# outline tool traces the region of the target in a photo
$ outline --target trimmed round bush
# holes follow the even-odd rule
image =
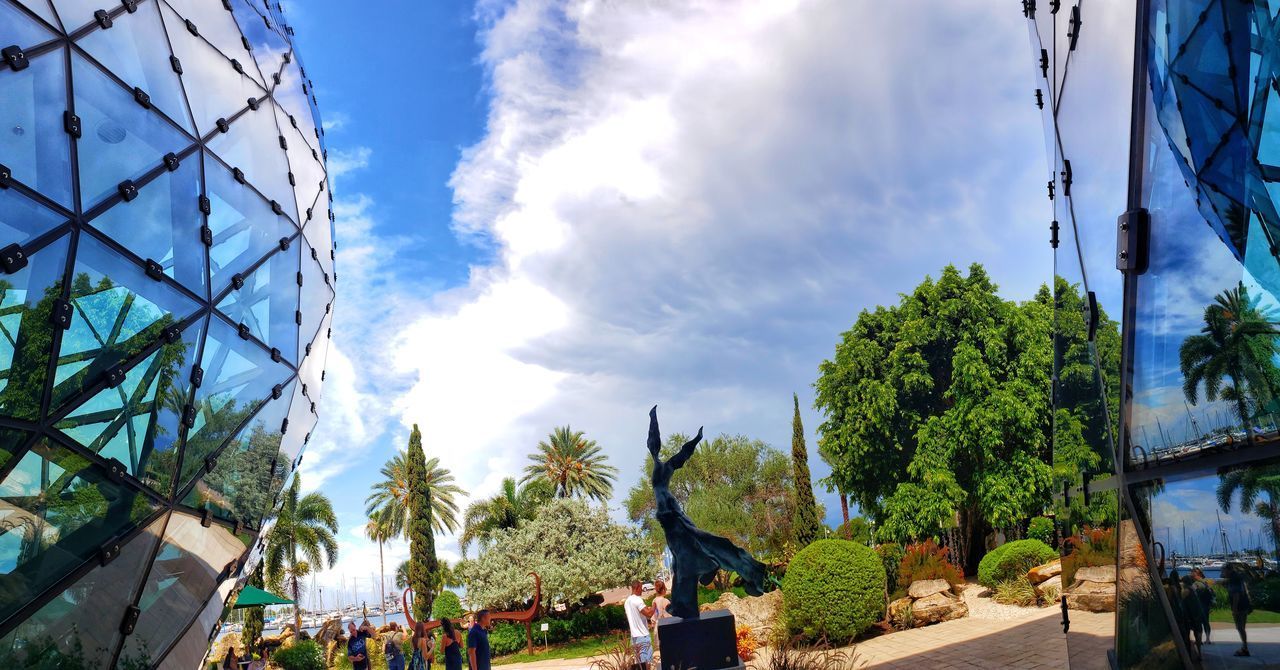
[[[324,654],[319,644],[309,640],[304,640],[278,650],[271,656],[271,662],[285,670],[325,670]]]
[[[434,601],[432,609],[432,618],[438,620],[447,617],[451,619],[456,619],[462,617],[464,613],[459,596],[451,591],[445,590],[438,595]]]
[[[1031,568],[1048,562],[1058,557],[1059,553],[1040,540],[1027,539],[1009,542],[994,549],[983,557],[979,565],[978,576],[980,584],[993,588],[1002,582],[1012,580],[1025,575]]]
[[[784,610],[787,623],[792,631],[813,639],[824,638],[833,643],[846,643],[883,617],[886,577],[881,557],[872,549],[859,543],[836,539],[823,539],[812,543],[797,554],[790,563],[782,585]]]

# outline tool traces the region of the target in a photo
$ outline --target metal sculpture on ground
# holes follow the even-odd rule
[[[539,610],[541,597],[541,585],[540,576],[533,571],[528,574],[534,578],[535,586],[535,593],[531,604],[527,609],[515,611],[499,612],[491,612],[489,616],[491,621],[505,620],[525,624],[528,649],[531,653],[533,647],[531,631],[531,625]],[[408,598],[412,589],[406,588],[402,595],[403,611],[410,630],[416,630],[416,623],[412,616]],[[441,620],[429,620],[423,623],[427,632],[442,626]],[[461,624],[461,618],[454,622]]]
[[[684,513],[669,487],[672,475],[689,460],[702,437],[701,426],[695,438],[685,444],[670,459],[663,461],[661,455],[661,441],[655,406],[651,409],[648,439],[648,449],[653,459],[652,482],[656,503],[656,517],[662,528],[673,559],[674,582],[669,610],[673,615],[686,619],[698,619],[697,583],[710,584],[720,569],[737,572],[747,593],[756,597],[764,593],[768,577],[766,566],[727,539],[700,529]]]

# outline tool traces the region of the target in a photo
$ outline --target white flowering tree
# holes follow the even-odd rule
[[[657,571],[650,547],[636,529],[613,522],[604,508],[593,508],[583,501],[559,498],[547,504],[534,518],[517,528],[495,532],[486,550],[476,559],[462,562],[459,567],[469,607],[505,609],[522,606],[532,596],[532,581],[527,573],[536,572],[541,576],[544,604],[561,603],[573,605],[599,591],[625,585],[632,579],[650,579]]]

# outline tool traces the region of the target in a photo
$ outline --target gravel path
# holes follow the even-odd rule
[[[962,593],[962,597],[969,609],[969,617],[974,619],[997,620],[1012,620],[1029,618],[1044,614],[1045,610],[1051,608],[1015,606],[997,603],[992,598],[978,595],[988,592],[986,588],[976,584],[967,584]]]

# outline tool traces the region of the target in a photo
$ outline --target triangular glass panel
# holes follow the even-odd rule
[[[248,40],[264,82],[271,82],[274,74],[279,73],[284,57],[290,50],[286,41],[277,33],[267,27],[267,20],[244,0],[233,0],[231,4],[236,21],[242,33]]]
[[[280,398],[270,400],[239,432],[217,458],[215,469],[203,475],[183,500],[183,504],[196,509],[208,509],[216,517],[232,523],[239,522],[255,529],[272,501],[273,494],[271,487],[284,429],[292,395],[296,382],[289,382]]]
[[[332,222],[329,218],[330,205],[328,201],[327,192],[321,194],[320,201],[314,207],[314,215],[304,229],[303,233],[308,242],[317,252],[317,258],[323,270],[329,277],[331,285],[333,285],[333,251]]]
[[[0,45],[6,46],[15,45],[27,49],[57,36],[20,9],[7,3],[0,3]]]
[[[235,329],[218,318],[212,317],[201,360],[204,378],[195,395],[195,418],[187,433],[183,450],[179,491],[185,490],[193,477],[201,472],[205,466],[204,459],[215,452],[232,437],[270,394],[273,387],[284,382],[291,373],[283,364],[272,361],[270,354],[259,345],[241,338]]]
[[[125,641],[116,668],[131,668],[153,667],[192,620],[203,610],[227,572],[228,565],[237,560],[248,548],[246,542],[223,526],[203,527],[200,518],[179,512],[173,512],[166,529],[163,543],[155,557],[149,574],[140,594],[138,606],[141,611],[132,635]]]
[[[218,302],[217,308],[233,322],[244,326],[248,332],[269,346],[278,348],[285,359],[295,363],[298,359],[298,336],[299,286],[297,280],[299,269],[299,245],[295,244],[288,249],[274,254],[243,279],[243,285],[229,293]]]
[[[297,222],[296,202],[292,186],[288,182],[289,169],[285,152],[280,143],[281,135],[276,125],[272,105],[264,104],[257,110],[250,110],[230,124],[228,132],[215,134],[206,146],[229,166],[242,170],[248,183],[258,189],[267,199],[276,201],[291,220]]]
[[[170,62],[166,36],[156,7],[161,3],[150,2],[140,5],[136,12],[122,14],[116,18],[111,29],[92,31],[78,41],[78,45],[128,85],[139,88],[149,96],[150,102],[188,132],[193,132],[182,85]]]
[[[277,101],[287,117],[294,119],[280,126],[295,124],[309,148],[319,148],[319,137],[311,103],[310,88],[303,76],[298,59],[294,58],[284,65],[281,82],[273,92],[273,99]]]
[[[44,20],[55,29],[59,29],[59,22],[48,0],[15,0],[18,4],[26,7],[32,12]]]
[[[119,623],[146,573],[152,553],[164,531],[167,516],[161,516],[125,544],[116,558],[104,566],[98,566],[64,589],[0,641],[0,660],[13,662],[8,667],[35,668],[107,668],[122,636]]]
[[[136,103],[132,94],[78,54],[72,53],[76,114],[80,117],[83,134],[77,142],[82,204],[86,211],[106,197],[117,192],[119,184],[126,179],[137,179],[145,172],[162,164],[163,155],[170,152],[178,153],[194,141],[160,116]]]
[[[205,179],[210,208],[208,223],[214,241],[209,251],[212,294],[218,295],[231,284],[233,275],[246,271],[250,266],[278,247],[281,239],[293,236],[297,228],[284,216],[275,214],[262,196],[246,185],[239,183],[221,163],[210,157],[205,158]]]
[[[237,585],[239,580],[228,577],[220,583],[213,594],[207,598],[205,607],[179,640],[166,652],[164,660],[166,667],[181,668],[200,668],[203,660],[208,652],[211,639],[217,639],[217,635],[221,630],[217,628],[225,612],[228,601],[233,592],[242,587]],[[244,535],[240,539],[252,542],[252,536]]]
[[[299,369],[299,375],[302,381],[307,386],[309,398],[315,402],[319,402],[322,394],[323,384],[323,374],[325,367],[330,340],[328,332],[332,322],[332,314],[326,314],[321,322],[319,330],[315,337],[309,344],[310,348],[309,353],[304,353],[302,362]],[[302,344],[303,352],[307,352],[307,344]]]
[[[162,330],[179,323],[198,310],[200,305],[171,286],[151,278],[139,267],[121,256],[91,235],[82,233],[79,240],[70,294],[71,310],[71,327],[63,334],[57,364],[60,370],[65,366],[76,366],[78,370],[57,382],[52,389],[51,408],[60,408],[90,385],[98,381],[118,366],[127,363],[162,336]]]
[[[286,152],[291,172],[294,178],[294,195],[299,221],[307,226],[308,210],[314,220],[316,213],[313,208],[321,194],[321,185],[325,178],[325,172],[316,152],[304,142],[300,132],[292,126],[288,116],[275,105],[278,124],[286,141],[287,148]]]
[[[28,265],[17,273],[0,276],[0,413],[6,416],[29,421],[40,421],[40,410],[52,348],[53,328],[51,318],[62,291],[62,281],[69,244],[69,236],[65,236],[30,256]]]
[[[94,21],[94,12],[100,9],[111,9],[107,0],[51,0],[65,29],[68,34]]]
[[[0,240],[4,244],[16,243],[23,244],[65,222],[65,218],[22,194],[17,189],[0,189]]]
[[[201,0],[173,0],[167,4],[184,20],[189,20],[195,25],[200,37],[208,41],[227,59],[234,59],[242,65],[246,73],[253,77],[260,85],[264,83],[254,63],[252,55],[246,50],[239,30],[231,13],[220,3],[208,2]],[[182,25],[170,27],[170,34],[172,38],[174,29],[179,29],[188,34],[186,26]]]
[[[165,344],[125,373],[123,380],[117,387],[106,387],[67,414],[55,425],[73,440],[104,458],[118,460],[134,476],[165,496],[170,494],[178,456],[177,446],[184,409],[189,399],[193,367],[203,333],[204,319],[186,328],[178,341]]]
[[[288,416],[289,423],[281,444],[281,450],[280,463],[291,463],[291,468],[296,468],[306,442],[318,419],[316,414],[312,410],[313,401],[303,393],[302,385],[298,385],[294,393]]]
[[[25,450],[22,448],[25,442],[35,434],[24,430],[8,428],[0,428],[0,468],[4,468],[7,464],[13,454],[23,453]]]
[[[1269,87],[1262,129],[1256,155],[1259,163],[1265,166],[1280,167],[1280,96],[1273,87]],[[1259,113],[1255,109],[1254,114]]]
[[[132,201],[121,201],[91,220],[90,224],[144,259],[151,259],[157,262],[165,274],[179,282],[198,295],[205,296],[205,248],[200,238],[203,221],[199,208],[200,186],[199,154],[194,154],[179,164],[178,170],[163,173],[140,189]]]
[[[6,67],[0,71],[0,159],[11,171],[13,178],[31,187],[68,209],[72,208],[71,175],[69,152],[69,136],[63,128],[63,112],[68,108],[63,50],[58,49],[31,59],[27,68],[15,72]]]
[[[300,352],[316,337],[320,323],[329,311],[333,298],[333,292],[317,260],[312,259],[312,247],[304,242],[301,263],[303,281],[300,294],[300,303],[301,319],[298,348]]]
[[[175,55],[180,59],[184,71],[182,77],[199,133],[204,136],[219,129],[215,122],[220,118],[230,119],[236,112],[249,106],[248,98],[261,99],[267,92],[251,78],[236,71],[231,61],[203,39],[188,32],[183,21],[168,5],[164,5],[163,14]]]
[[[7,597],[0,599],[0,619],[7,619],[20,607],[51,587],[90,558],[96,557],[107,540],[120,536],[150,517],[158,506],[143,493],[113,479],[102,467],[44,437],[20,452],[10,452],[11,462],[0,484],[0,496],[6,511],[4,524],[0,524],[0,585]]]

